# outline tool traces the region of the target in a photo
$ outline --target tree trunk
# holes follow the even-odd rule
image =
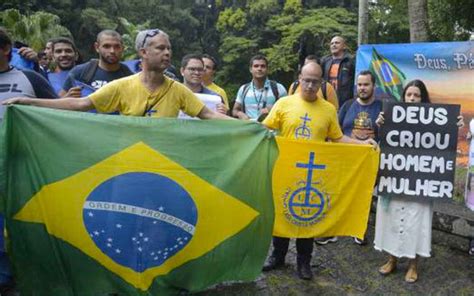
[[[427,4],[427,0],[408,0],[408,9],[410,29],[410,42],[421,42],[428,41],[428,27]]]
[[[365,44],[369,43],[368,42],[368,0],[359,0],[359,9],[358,30],[358,45]]]

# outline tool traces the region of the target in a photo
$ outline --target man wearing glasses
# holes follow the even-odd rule
[[[181,67],[180,72],[183,78],[183,84],[190,89],[193,93],[209,95],[219,99],[220,103],[216,103],[215,110],[220,113],[226,114],[228,110],[224,103],[223,99],[220,95],[204,86],[203,83],[203,76],[205,69],[204,62],[201,55],[197,54],[189,54],[184,56],[181,62]]]
[[[137,74],[113,81],[86,97],[80,98],[65,98],[56,100],[52,103],[46,103],[41,100],[26,98],[16,98],[3,102],[8,105],[14,103],[61,109],[84,111],[95,109],[101,113],[110,113],[118,111],[121,115],[161,117],[177,117],[180,110],[192,117],[198,117],[202,119],[229,119],[229,117],[211,110],[204,105],[192,92],[183,85],[167,77],[163,73],[170,64],[171,58],[171,46],[168,35],[163,31],[156,29],[140,31],[137,35],[135,45],[138,54],[142,61],[143,71]]]
[[[262,123],[270,129],[279,131],[280,136],[288,138],[323,142],[329,139],[334,142],[357,144],[369,144],[375,146],[377,145],[375,141],[371,139],[362,141],[348,137],[343,134],[339,125],[335,107],[323,98],[317,95],[322,83],[322,68],[317,64],[312,62],[303,66],[299,79],[301,87],[301,91],[291,96],[285,97],[275,103],[268,116]],[[297,270],[298,276],[302,279],[308,280],[312,279],[313,275],[310,264],[313,248],[313,237],[309,238],[299,238],[296,240],[297,254]],[[289,238],[277,237],[273,237],[273,250],[272,254],[263,268],[263,271],[269,271],[283,266],[289,243]]]

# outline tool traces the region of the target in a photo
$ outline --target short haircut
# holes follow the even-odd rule
[[[113,30],[107,29],[106,30],[102,30],[102,31],[98,33],[96,41],[99,43],[100,43],[101,38],[105,37],[103,36],[109,36],[118,39],[120,43],[123,43],[122,38],[122,36],[117,32]]]
[[[202,59],[202,55],[198,54],[188,54],[184,56],[181,61],[181,66],[182,68],[186,68],[190,60],[195,59],[199,60],[204,64],[203,60]]]
[[[218,63],[216,59],[212,56],[208,54],[204,54],[203,53],[202,58],[206,58],[211,60],[213,63],[213,70],[217,70],[218,66]]]
[[[77,53],[77,49],[74,43],[70,38],[64,37],[59,37],[51,40],[52,46],[52,52],[54,52],[54,48],[56,44],[61,43],[70,44],[73,49],[75,53]]]
[[[358,77],[361,76],[369,76],[371,77],[371,81],[375,86],[375,80],[376,82],[374,74],[369,70],[365,70],[361,71],[358,75]]]
[[[256,54],[258,55],[253,56],[250,60],[249,66],[252,67],[254,61],[257,60],[264,60],[267,67],[268,65],[268,61],[266,57],[267,56],[265,56],[261,54]]]
[[[157,35],[162,34],[169,38],[168,34],[165,32],[159,29],[148,29],[138,32],[138,33],[135,40],[135,48],[137,52],[141,49],[147,47],[151,38]]]
[[[407,83],[403,90],[402,96],[401,98],[402,102],[405,102],[405,96],[408,88],[411,87],[417,87],[420,91],[421,104],[422,103],[430,103],[430,100],[428,91],[426,85],[420,80],[416,79]]]
[[[310,60],[318,62],[318,59],[316,55],[312,54],[313,55],[307,55],[305,58],[305,60]]]
[[[6,49],[8,46],[10,49],[10,51],[8,55],[8,61],[11,61],[12,55],[12,41],[8,34],[4,28],[0,27],[0,48],[2,49]]]
[[[340,38],[345,45],[346,41],[346,40],[343,36],[339,35],[334,35],[331,39],[331,40],[337,37],[338,38]]]

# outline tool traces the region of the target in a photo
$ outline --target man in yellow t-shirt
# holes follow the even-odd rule
[[[207,54],[203,54],[202,59],[204,63],[204,71],[202,79],[203,79],[203,85],[207,88],[213,91],[222,97],[223,100],[226,107],[229,108],[229,104],[227,95],[224,89],[220,87],[216,84],[213,81],[215,72],[216,72],[218,64],[215,58]]]
[[[316,95],[322,83],[322,68],[316,63],[309,63],[303,66],[299,79],[301,87],[301,92],[281,99],[275,103],[268,116],[263,122],[266,127],[278,131],[281,136],[289,138],[324,142],[327,138],[334,142],[358,144],[366,144],[377,145],[372,139],[361,141],[347,137],[342,132],[339,125],[336,110],[334,106],[322,98]],[[313,247],[313,238],[301,238],[296,240],[297,252],[297,270],[299,278],[309,280],[313,276],[310,264]],[[273,244],[274,248],[272,254],[264,266],[262,271],[268,271],[283,266],[289,243],[289,238],[277,237],[273,237]]]
[[[323,98],[332,104],[336,109],[337,111],[339,108],[338,99],[337,94],[333,86],[329,83],[325,81],[324,81],[316,95]],[[301,86],[298,79],[291,84],[289,88],[288,95],[290,95],[298,93],[301,91]],[[314,55],[309,55],[305,58],[304,65],[305,65],[310,62],[318,63],[317,61],[317,57]]]
[[[202,119],[231,119],[229,117],[209,109],[188,89],[183,85],[165,77],[163,73],[170,64],[171,58],[171,46],[168,35],[159,29],[143,30],[137,34],[135,45],[138,54],[142,61],[142,71],[134,75],[113,81],[87,97],[81,98],[66,98],[54,100],[47,100],[24,98],[14,98],[3,102],[7,104],[22,104],[61,109],[84,111],[95,109],[99,112],[109,113],[117,111],[124,115],[162,117],[177,117],[180,109],[192,117],[196,116]]]

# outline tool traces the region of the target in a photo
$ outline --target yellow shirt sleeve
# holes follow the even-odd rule
[[[330,103],[337,109],[335,110],[339,110],[339,107],[337,94],[334,88],[330,83],[326,82],[326,85],[327,101]]]
[[[229,108],[229,104],[227,95],[225,91],[223,91],[221,95],[224,101],[225,106],[228,108]]]
[[[281,105],[282,100],[281,102],[279,99],[271,109],[267,117],[263,120],[262,124],[269,128],[273,130],[280,130],[280,126],[281,118],[279,110]]]
[[[337,113],[333,106],[331,105],[332,112],[330,114],[330,123],[328,133],[328,138],[335,140],[340,139],[343,135],[342,131],[339,125],[337,114]]]
[[[119,110],[120,104],[120,97],[118,96],[119,88],[119,84],[115,83],[112,81],[88,96],[97,111],[101,113],[109,113],[114,112]]]
[[[293,95],[294,94],[293,90],[294,84],[296,82],[294,82],[289,86],[288,91],[288,96]]]

